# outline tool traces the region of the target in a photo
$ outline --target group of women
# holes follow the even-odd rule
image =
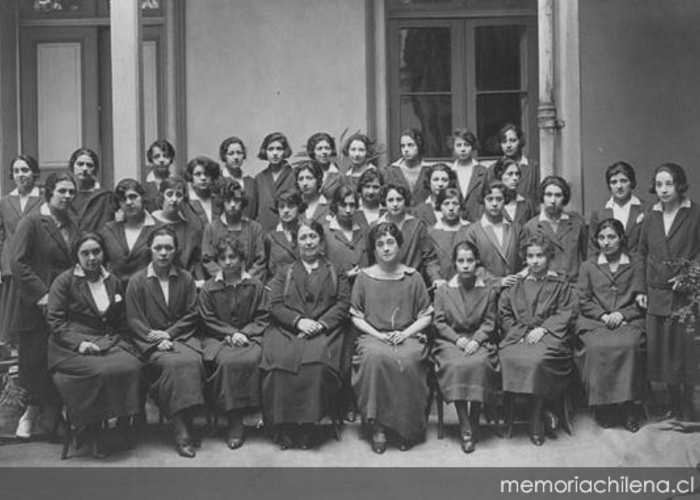
[[[425,437],[429,372],[434,369],[439,391],[457,410],[463,452],[475,451],[481,412],[501,392],[530,395],[530,440],[539,447],[555,420],[551,406],[571,385],[577,371],[601,425],[639,429],[635,408],[649,381],[668,383],[669,411],[678,418],[693,418],[692,394],[699,366],[693,337],[674,313],[688,301],[671,264],[676,259],[697,260],[700,249],[700,208],[685,195],[688,187],[684,169],[670,162],[655,169],[651,190],[659,202],[646,208],[633,193],[637,181],[632,166],[620,161],[606,169],[606,182],[613,195],[587,226],[580,215],[566,209],[571,189],[563,178],[551,175],[540,182],[538,165],[523,155],[524,137],[518,126],[506,125],[499,136],[504,155],[488,168],[477,161],[478,140],[469,130],[458,129],[447,139],[455,162],[426,164],[422,133],[412,128],[401,133],[402,159],[384,168],[375,167],[375,143],[364,134],[352,134],[341,148],[349,167],[338,168],[335,140],[327,133],[315,133],[307,143],[308,159],[292,167],[287,160],[293,154],[286,136],[275,132],[264,138],[257,155],[269,165],[254,178],[243,174],[247,147],[235,136],[221,142],[220,163],[201,155],[187,162],[182,179],[174,171],[175,150],[166,140],[155,141],[146,154],[153,168],[144,184],[125,178],[109,193],[96,182],[99,160],[93,151],[81,148],[71,155],[68,171],[49,174],[42,192],[34,185],[40,173],[36,160],[21,154],[9,166],[16,189],[0,201],[1,341],[19,341],[20,384],[28,393],[27,407],[18,424],[17,436],[29,438],[41,406],[63,404],[80,443],[89,443],[95,457],[106,455],[101,422],[114,417],[121,428],[142,411],[147,393],[173,425],[177,452],[194,458],[200,439],[192,422],[196,409],[206,405],[228,415],[227,444],[233,450],[245,444],[244,414],[261,407],[266,424],[274,426],[280,448],[311,448],[318,440],[316,425],[326,416],[352,419],[360,413],[373,451],[382,454],[390,441],[405,451]]]

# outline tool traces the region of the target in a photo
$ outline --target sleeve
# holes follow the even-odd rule
[[[361,271],[358,275],[352,289],[350,304],[350,315],[359,318],[364,319],[365,315],[365,294],[364,273]]]
[[[547,332],[560,339],[565,338],[570,332],[572,323],[575,319],[577,311],[575,296],[572,287],[566,282],[562,281],[557,283],[557,287],[554,293],[558,293],[556,309],[551,315],[544,320],[541,326],[547,330]]]
[[[181,316],[177,321],[166,330],[173,340],[185,341],[194,336],[197,331],[199,324],[199,317],[197,309],[197,289],[193,277],[187,273],[178,277],[178,282],[175,288],[178,292],[185,295],[181,311]],[[171,297],[171,301],[175,297]],[[171,288],[171,295],[173,291]]]
[[[519,323],[514,306],[515,296],[520,287],[516,285],[504,291],[500,296],[498,308],[498,316],[500,324],[501,337],[501,341],[510,340],[508,343],[514,343],[521,339],[528,331],[526,325]]]
[[[608,312],[600,306],[593,296],[593,283],[591,279],[591,268],[589,263],[584,263],[580,270],[577,283],[577,292],[580,312],[585,317],[599,321],[602,315]]]
[[[40,219],[33,217],[29,217],[22,220],[19,224],[13,238],[13,243],[11,263],[11,267],[14,279],[18,284],[18,289],[22,298],[28,303],[35,304],[45,295],[49,292],[49,288],[35,272],[32,265],[35,257],[34,252],[41,240],[37,234],[36,227],[40,223]]]
[[[335,299],[332,306],[321,316],[318,318],[318,322],[324,325],[327,334],[334,330],[347,318],[350,305],[350,289],[347,277],[343,274],[336,271],[330,271],[336,273],[337,281],[336,290],[332,291],[335,295]],[[330,291],[326,289],[325,291]]]
[[[126,305],[128,322],[133,340],[140,352],[147,354],[148,352],[157,348],[157,344],[147,341],[148,334],[152,329],[146,310],[146,299],[144,275],[140,273],[131,278],[128,284],[126,294]]]
[[[586,223],[582,216],[578,216],[580,223],[580,231],[578,243],[579,262],[584,262],[587,256],[587,252],[588,232]]]
[[[248,337],[257,337],[262,335],[269,323],[268,300],[268,294],[264,286],[261,285],[256,287],[255,308],[251,321],[244,327],[240,330],[244,334]]]
[[[0,255],[2,255],[2,253],[6,240],[6,232],[3,214],[3,212],[0,208]]]
[[[70,298],[70,275],[65,273],[54,279],[49,295],[47,320],[51,328],[53,338],[56,343],[73,351],[77,351],[80,344],[85,338],[78,334],[77,329],[72,326],[68,318],[68,313]]]
[[[210,291],[206,285],[200,291],[197,302],[198,312],[202,320],[203,330],[204,335],[208,337],[212,337],[218,340],[223,340],[228,335],[235,333],[235,329],[230,325],[221,319],[217,313]]]
[[[457,334],[448,321],[448,316],[446,312],[446,302],[444,296],[443,288],[438,289],[435,294],[435,299],[434,304],[435,312],[433,320],[433,324],[437,333],[438,337],[454,343],[459,339],[460,335]]]
[[[588,227],[589,232],[588,245],[588,250],[587,255],[590,256],[597,254],[597,248],[595,238],[596,229],[599,222],[599,217],[597,209],[591,215]]]
[[[248,271],[251,276],[263,282],[265,281],[266,268],[267,262],[265,247],[264,245],[262,228],[258,223],[253,223],[251,229],[251,237],[253,240],[252,245],[254,249],[254,254],[251,267]]]
[[[652,217],[650,213],[647,213],[642,222],[638,248],[638,253],[642,263],[640,271],[635,274],[635,279],[634,288],[638,293],[645,294],[647,293],[647,287],[646,278],[648,262],[648,255],[649,251],[648,242],[649,225]]]
[[[639,307],[634,299],[639,292],[636,287],[640,280],[639,276],[643,271],[642,262],[638,259],[633,257],[632,264],[632,280],[630,294],[629,293],[630,299],[627,304],[620,309],[620,311],[628,322],[630,321],[643,318],[645,314]]]
[[[437,280],[438,280],[443,278],[440,271],[440,266],[438,256],[433,239],[429,235],[424,222],[420,221],[418,226],[421,258],[421,259],[425,267],[425,271],[432,285]]]
[[[415,320],[422,316],[432,315],[433,311],[433,308],[428,291],[422,278],[418,274],[414,274],[413,283],[414,283],[413,288],[413,315]]]
[[[288,274],[291,274],[291,268],[285,266],[274,277],[270,285],[271,289],[270,294],[270,316],[275,319],[277,323],[287,330],[294,331],[297,323],[303,316],[297,311],[288,306],[285,295],[285,284]]]
[[[493,337],[495,331],[496,315],[496,297],[497,293],[492,289],[490,289],[479,327],[475,333],[473,339],[475,340],[481,345],[490,341]]]

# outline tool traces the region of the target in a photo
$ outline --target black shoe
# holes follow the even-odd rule
[[[461,435],[461,448],[464,453],[469,454],[475,451],[475,440],[472,432],[470,431],[468,432],[463,432]]]
[[[279,439],[279,441],[280,449],[284,451],[285,450],[293,448],[294,444],[294,442],[292,438],[289,434],[282,434]]]
[[[553,433],[558,429],[559,425],[559,419],[557,415],[553,411],[549,410],[545,410],[543,413],[543,418],[546,430]]]
[[[243,446],[245,439],[245,434],[243,430],[244,429],[230,428],[228,432],[226,443],[231,450],[235,450]]]
[[[352,423],[356,421],[357,417],[357,412],[353,409],[349,409],[346,413],[345,417],[345,421]]]
[[[631,413],[627,415],[627,416],[623,424],[623,428],[632,433],[636,433],[640,428],[638,420],[635,415]]]
[[[543,445],[545,441],[545,426],[542,418],[535,421],[530,421],[530,439],[533,444],[538,447]]]
[[[398,447],[400,451],[406,451],[410,450],[413,446],[413,444],[405,439],[401,438]]]
[[[387,445],[387,441],[386,434],[382,431],[376,431],[372,436],[372,440],[371,445],[372,451],[378,454],[383,454],[386,450]]]
[[[188,458],[193,458],[197,455],[192,445],[186,438],[185,440],[180,441],[176,442],[176,449],[178,453],[181,457]]]

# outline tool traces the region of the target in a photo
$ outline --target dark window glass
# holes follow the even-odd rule
[[[501,127],[507,123],[521,124],[522,114],[521,93],[502,93],[500,94],[486,94],[477,96],[477,121],[478,125],[477,134],[481,145],[480,156],[499,156],[502,154],[500,148],[498,134]]]
[[[475,31],[475,45],[477,90],[521,90],[521,48],[525,28],[521,26],[488,26],[486,27],[477,27]]]
[[[411,28],[400,30],[400,51],[399,84],[401,93],[414,92],[449,92],[451,85],[451,40],[449,28]]]
[[[411,126],[423,131],[426,147],[425,157],[447,157],[451,155],[445,144],[445,138],[451,133],[452,121],[452,101],[451,96],[420,96],[413,95],[409,96],[402,96],[400,102],[400,131]]]

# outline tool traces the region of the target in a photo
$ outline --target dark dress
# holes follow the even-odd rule
[[[540,214],[527,222],[523,228],[523,233],[526,238],[532,235],[542,235],[551,241],[554,246],[554,257],[550,263],[550,269],[563,276],[571,283],[576,282],[580,266],[585,261],[587,246],[587,230],[585,222],[581,216],[574,212],[566,212],[568,219],[560,219],[555,233],[548,221],[540,220]]]
[[[248,198],[248,203],[246,207],[242,209],[243,216],[252,219],[254,216],[255,207],[252,199],[255,187],[255,182],[253,177],[248,175],[244,175],[241,184],[240,180],[237,180],[243,189],[244,193]],[[215,193],[220,196],[222,187],[225,181],[231,177],[223,163],[221,166],[221,175],[218,182],[215,187]]]
[[[353,359],[352,385],[356,394],[358,407],[364,417],[394,431],[407,441],[414,443],[424,438],[427,423],[425,412],[428,395],[427,377],[428,373],[428,345],[415,336],[395,346],[380,340],[369,334],[359,333],[356,355]],[[366,321],[381,332],[405,329],[414,323],[419,317],[432,314],[432,307],[424,281],[414,269],[406,268],[402,278],[394,280],[377,279],[362,271],[358,276],[352,292],[351,314]]]
[[[419,204],[412,208],[411,213],[416,217],[421,220],[429,227],[433,227],[437,223],[438,219],[441,215],[439,211],[436,210],[432,201],[429,197],[425,201]]]
[[[366,232],[360,228],[360,226],[355,224],[353,228],[352,239],[348,240],[338,224],[335,218],[326,221],[324,228],[325,240],[325,254],[327,258],[340,272],[344,273],[356,267],[362,268],[368,266],[367,237]]]
[[[639,252],[645,268],[640,289],[647,291],[648,303],[646,330],[648,343],[647,347],[648,371],[647,375],[650,381],[672,384],[696,384],[700,382],[699,364],[700,356],[700,346],[694,330],[689,328],[687,323],[682,323],[670,316],[687,303],[687,296],[673,291],[669,279],[673,277],[673,270],[667,263],[678,259],[697,260],[700,256],[700,206],[693,202],[687,201],[685,207],[681,207],[675,218],[667,236],[664,229],[663,217],[660,204],[655,205],[645,217],[640,235]]]
[[[463,195],[463,218],[471,222],[475,222],[479,217],[481,204],[479,198],[483,183],[487,182],[488,174],[487,168],[480,164],[474,164],[472,173],[468,186],[460,186],[459,176],[457,176],[457,187]],[[461,167],[452,167],[456,175]]]
[[[335,165],[332,171],[330,165],[328,171],[324,171],[324,180],[321,188],[321,192],[328,200],[332,200],[334,193],[338,187],[345,185],[345,177],[338,169]]]
[[[570,341],[571,333],[576,314],[576,299],[572,288],[566,280],[550,271],[544,279],[537,281],[524,276],[501,294],[499,302],[499,316],[501,331],[501,341],[499,347],[499,356],[502,370],[503,390],[507,392],[530,394],[547,399],[554,399],[567,388],[573,369]],[[536,345],[521,342],[529,331],[537,327],[543,327],[548,331]]]
[[[264,245],[267,269],[266,272],[266,282],[268,283],[284,268],[295,262],[298,257],[296,244],[292,241],[288,240],[285,232],[281,230],[275,230],[264,235]]]
[[[29,392],[28,404],[39,405],[52,402],[55,397],[55,391],[47,369],[47,344],[50,333],[50,329],[41,307],[36,304],[44,295],[48,294],[51,284],[60,273],[72,267],[73,263],[70,248],[79,231],[76,222],[70,219],[65,228],[70,244],[65,240],[53,217],[49,215],[48,205],[42,205],[39,210],[22,219],[18,225],[12,246],[11,268],[19,296],[18,313],[14,321],[14,326],[19,338],[19,385]]]
[[[643,220],[645,216],[645,208],[639,201],[639,204],[632,204],[630,207],[629,217],[625,226],[625,230],[627,238],[627,248],[631,254],[636,254],[638,250],[639,242]],[[614,218],[612,208],[608,208],[608,204],[612,202],[609,200],[607,204],[598,210],[594,210],[591,215],[589,225],[589,237],[588,254],[592,256],[597,253],[597,248],[595,242],[595,233],[599,222],[607,218]]]
[[[101,313],[96,304],[81,268],[73,268],[64,272],[54,281],[49,295],[48,320],[52,330],[48,351],[48,366],[72,422],[76,426],[98,423],[109,418],[134,415],[141,411],[143,400],[142,366],[133,347],[125,340],[129,335],[126,322],[125,305],[121,281],[112,274],[104,274],[104,281],[109,299],[109,306]],[[99,354],[79,354],[78,349],[82,341],[92,342],[102,349]]]
[[[255,176],[255,186],[251,202],[253,206],[254,219],[261,224],[264,234],[274,230],[278,222],[278,215],[273,211],[275,200],[282,191],[296,189],[296,182],[294,172],[291,166],[284,164],[277,179],[273,179],[272,167],[269,166]]]
[[[246,217],[242,218],[240,230],[235,229],[226,222],[226,217],[223,215],[216,219],[204,229],[202,241],[202,255],[203,269],[207,278],[215,277],[219,270],[216,246],[225,239],[240,241],[245,251],[245,258],[244,269],[253,277],[264,282],[266,278],[266,260],[262,228],[258,222],[250,220]]]
[[[202,243],[203,230],[198,218],[191,219],[181,214],[180,219],[176,222],[168,222],[158,218],[159,222],[171,228],[177,236],[179,249],[177,263],[179,267],[186,270],[190,273],[198,280],[203,280],[205,276],[201,261]]]
[[[386,185],[403,186],[411,195],[411,204],[414,206],[424,202],[430,193],[429,188],[426,187],[426,180],[429,176],[430,172],[430,167],[423,163],[417,167],[419,171],[417,178],[412,188],[409,182],[405,176],[401,167],[403,159],[393,164],[389,165],[382,169]]]
[[[455,231],[444,230],[441,221],[427,231],[433,242],[435,250],[437,255],[440,268],[440,275],[446,279],[451,278],[456,272],[454,266],[452,256],[454,248],[456,244],[466,239],[468,229],[469,225],[460,224],[459,228]]]
[[[474,244],[478,250],[482,266],[492,275],[499,278],[514,274],[522,268],[519,252],[523,236],[520,226],[515,223],[504,222],[503,244],[501,246],[493,229],[479,220],[467,228],[466,240]]]
[[[226,285],[224,281],[215,278],[207,281],[200,291],[198,299],[198,308],[202,323],[202,340],[203,358],[208,374],[206,387],[209,401],[215,403],[223,412],[260,406],[260,390],[259,367],[261,352],[262,334],[268,323],[268,316],[265,290],[262,282],[245,274],[243,280],[235,286]],[[225,342],[225,337],[238,332],[246,335],[250,341],[247,346],[232,346]]]
[[[220,197],[213,192],[210,199],[211,207],[211,221],[201,202],[196,197],[193,190],[190,187],[188,201],[184,203],[182,211],[185,217],[193,224],[198,224],[202,232],[213,220],[219,219],[223,211],[223,203]]]
[[[161,410],[169,417],[178,412],[204,403],[203,387],[205,375],[201,354],[201,345],[195,335],[199,320],[196,301],[196,288],[192,276],[187,272],[174,266],[171,269],[169,281],[169,299],[167,303],[157,277],[150,272],[151,265],[136,273],[130,280],[126,294],[127,317],[133,340],[146,366],[146,372],[150,387],[150,393]],[[151,330],[162,330],[168,332],[173,344],[173,351],[158,351],[157,346],[158,342],[149,342],[146,337]]]
[[[75,212],[79,227],[81,231],[98,232],[110,221],[114,218],[117,206],[113,193],[110,191],[98,187],[92,190],[78,190],[73,201],[73,209]]]
[[[517,224],[521,227],[533,217],[537,215],[539,211],[538,206],[530,199],[524,197],[518,192],[515,204],[516,204],[515,212],[512,217],[506,210],[505,206],[503,211],[505,219],[509,221]]]
[[[301,261],[297,261],[291,266],[280,271],[271,283],[270,302],[269,308],[271,321],[264,334],[261,368],[263,372],[262,395],[265,420],[273,424],[304,423],[316,423],[335,409],[338,394],[341,387],[341,356],[350,296],[349,285],[344,275],[336,271],[328,261],[322,259],[318,268],[308,273]],[[303,317],[321,322],[325,327],[321,333],[312,337],[298,338],[296,324]]]
[[[616,272],[612,272],[607,261],[599,261],[598,255],[590,258],[582,265],[578,279],[579,315],[577,321],[577,341],[575,358],[588,398],[588,405],[605,405],[637,400],[642,396],[644,385],[644,370],[643,359],[645,338],[644,333],[644,312],[638,308],[635,299],[638,274],[642,272],[642,263],[634,258],[630,263],[620,264]],[[601,315],[616,311],[623,313],[625,323],[611,330],[601,319]]]
[[[479,280],[471,290],[465,291],[460,285],[456,276],[447,284],[437,289],[435,296],[435,313],[433,322],[436,336],[434,340],[432,355],[437,368],[437,376],[440,390],[447,402],[458,401],[470,401],[489,402],[500,388],[500,372],[495,331],[497,300],[497,292]],[[455,344],[460,337],[477,341],[481,346],[476,353],[468,356]]]

